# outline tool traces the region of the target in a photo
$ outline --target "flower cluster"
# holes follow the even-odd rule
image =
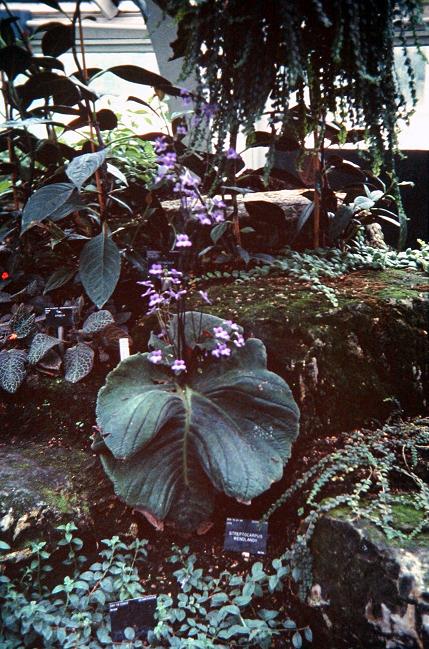
[[[142,297],[148,297],[149,301],[149,307],[148,314],[152,314],[158,309],[162,307],[167,308],[171,303],[176,302],[184,296],[187,292],[183,285],[183,274],[175,269],[166,269],[162,264],[158,263],[152,265],[148,271],[152,278],[138,283],[146,287],[146,291],[142,295]]]
[[[213,333],[216,344],[216,348],[211,351],[211,355],[217,358],[227,357],[231,355],[232,350],[231,345],[237,347],[241,347],[245,345],[245,341],[243,336],[240,332],[240,327],[231,321],[224,321],[223,326],[213,327]]]

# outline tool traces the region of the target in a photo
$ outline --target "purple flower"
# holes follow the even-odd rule
[[[150,352],[148,356],[148,360],[152,363],[154,364],[158,364],[162,362],[162,351],[160,350],[155,350],[151,352]]]
[[[226,158],[229,159],[239,159],[240,157],[236,150],[232,147],[228,149],[228,150],[226,153]]]
[[[186,127],[183,125],[178,125],[176,129],[176,135],[186,135],[188,131]]]
[[[208,296],[208,294],[206,291],[200,290],[198,292],[203,300],[208,304],[212,304]]]
[[[162,155],[158,156],[157,160],[160,165],[161,163],[161,166],[168,168],[166,169],[171,169],[175,166],[177,159],[176,153],[172,151],[168,151]]]
[[[202,211],[195,212],[194,215],[202,225],[211,225],[211,221],[206,211]]]
[[[187,370],[184,360],[179,359],[175,359],[171,367],[171,368],[175,373],[179,373]]]
[[[217,197],[213,197],[212,202],[213,206],[220,209],[221,208],[226,208],[226,205],[223,199]]]
[[[227,357],[230,356],[231,352],[230,348],[224,343],[218,343],[218,345],[216,349],[212,350],[211,354],[217,358],[219,358],[223,356]]]
[[[211,215],[214,221],[217,223],[223,222],[225,219],[224,213],[222,210],[216,209],[212,211]]]
[[[163,271],[163,268],[161,264],[152,264],[149,270],[149,274],[156,275],[162,275]]]
[[[157,305],[165,303],[165,299],[161,294],[154,292],[150,295],[149,302],[149,307],[152,308],[156,306]]]
[[[158,167],[157,174],[155,177],[154,182],[155,184],[160,182],[164,180],[171,180],[173,177],[171,173],[171,169],[170,167],[162,165]]]
[[[176,292],[171,289],[169,289],[165,292],[173,299],[178,300],[184,295],[188,292],[184,289],[177,291]]]
[[[155,139],[154,144],[155,152],[158,154],[163,152],[167,150],[168,144],[167,139],[164,137],[159,137]]]
[[[192,97],[191,93],[187,90],[185,89],[181,89],[180,93],[183,103],[185,106],[189,106],[192,105]]]
[[[236,333],[236,337],[237,338],[233,339],[233,344],[237,347],[242,347],[245,345],[245,341],[243,336],[242,335],[238,333],[237,335]]]
[[[217,327],[213,327],[213,331],[215,338],[217,338],[225,340],[230,340],[230,336],[228,332],[221,326]]]
[[[178,248],[183,247],[183,248],[192,246],[192,243],[187,234],[177,234],[176,239],[175,247]]]
[[[142,295],[141,293],[141,297],[146,297],[154,293],[155,292],[152,286],[151,288],[147,288],[147,289]]]

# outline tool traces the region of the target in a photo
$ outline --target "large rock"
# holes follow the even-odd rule
[[[323,295],[310,291],[308,285],[292,278],[270,276],[238,285],[232,284],[209,288],[209,295],[214,305],[207,308],[214,314],[237,321],[244,326],[246,334],[261,338],[267,347],[269,368],[286,379],[301,410],[301,442],[310,437],[340,433],[364,425],[378,425],[395,411],[413,416],[426,410],[429,390],[429,343],[428,339],[429,309],[428,279],[425,275],[412,270],[356,271],[333,283],[338,294],[339,306],[334,308]]]
[[[110,482],[106,480],[97,460],[87,452],[69,448],[49,447],[45,444],[29,443],[20,447],[4,445],[0,446],[1,461],[0,466],[0,537],[13,547],[13,552],[5,557],[6,561],[15,562],[28,556],[29,542],[42,539],[51,544],[57,539],[56,526],[72,521],[78,526],[80,534],[97,539],[111,537],[113,533],[126,532],[132,521],[131,511],[114,496]]]
[[[331,649],[343,647],[358,649],[423,649],[429,647],[429,520],[427,530],[411,541],[395,544],[389,541],[378,528],[367,522],[349,520],[346,513],[341,510],[323,518],[317,524],[311,544],[313,559],[313,573],[315,584],[310,602],[321,607],[327,632],[327,642]],[[415,510],[411,510],[410,517],[415,515]]]

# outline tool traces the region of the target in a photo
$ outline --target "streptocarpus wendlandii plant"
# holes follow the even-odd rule
[[[150,521],[162,530],[165,522],[185,530],[205,531],[210,520],[216,494],[222,492],[242,502],[248,502],[268,489],[272,483],[280,479],[298,430],[299,412],[288,386],[282,378],[267,370],[265,348],[262,342],[254,338],[244,341],[240,327],[217,317],[191,311],[173,317],[162,336],[151,336],[152,352],[136,354],[123,361],[109,374],[106,384],[99,392],[97,404],[97,421],[99,428],[93,447],[100,455],[105,471],[114,484],[115,492],[131,506],[145,514]],[[183,358],[175,358],[179,341]]]

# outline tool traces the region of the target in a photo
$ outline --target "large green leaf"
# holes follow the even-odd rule
[[[97,421],[101,432],[95,443],[105,469],[114,484],[115,490],[129,505],[150,513],[155,519],[171,521],[183,528],[194,528],[209,518],[215,493],[220,491],[241,501],[248,502],[268,489],[273,482],[280,479],[293,442],[297,435],[299,413],[288,386],[281,377],[267,370],[265,348],[261,340],[251,339],[224,361],[206,361],[202,372],[189,373],[186,385],[179,385],[169,369],[151,364],[147,354],[138,354],[125,359],[109,374],[106,385],[99,392],[97,404]]]
[[[28,362],[31,364],[35,364],[39,362],[45,355],[52,348],[60,343],[59,339],[53,337],[43,333],[37,333],[32,340],[28,355]]]
[[[109,237],[106,228],[101,233],[87,242],[84,246],[81,253],[79,266],[80,278],[87,294],[97,307],[100,308],[105,304],[112,294],[115,288],[119,278],[121,264],[119,251],[116,245]]]
[[[71,183],[54,183],[42,187],[34,192],[30,197],[25,206],[22,213],[22,227],[21,232],[23,233],[37,223],[57,213],[66,203],[75,191],[75,186]]]

